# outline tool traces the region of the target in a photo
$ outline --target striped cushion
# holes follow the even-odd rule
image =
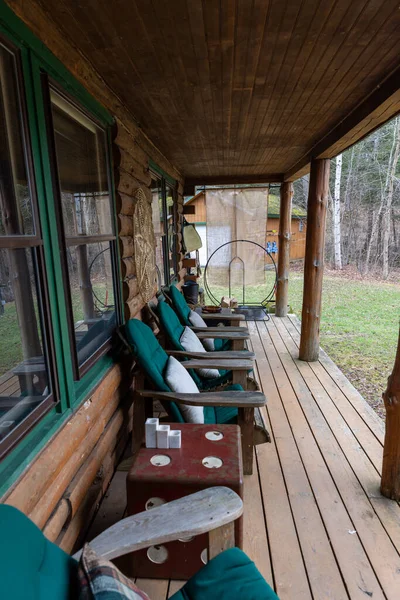
[[[83,550],[79,564],[78,572],[80,587],[79,600],[149,600],[148,596],[135,585],[131,580],[126,577],[116,568],[114,564],[100,557],[86,544]]]

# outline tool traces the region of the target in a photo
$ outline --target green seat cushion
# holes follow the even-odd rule
[[[238,409],[235,407],[211,407],[209,406],[204,408],[204,420],[205,424],[237,424],[238,413]]]
[[[182,324],[190,326],[189,315],[191,310],[186,301],[182,293],[174,285],[170,285],[169,292],[172,302],[173,306]]]
[[[214,407],[210,406],[204,408],[204,418],[205,424],[237,424],[238,410],[236,407]],[[242,385],[237,384],[233,384],[223,389],[226,391],[243,391]]]
[[[184,331],[184,327],[181,323],[175,311],[165,302],[160,302],[157,306],[157,314],[160,320],[161,324],[174,348],[177,350],[184,350],[184,349],[180,342],[180,339]]]
[[[164,374],[168,360],[168,356],[159,343],[150,327],[137,319],[130,319],[125,325],[125,336],[132,349],[135,358],[142,368],[146,375],[152,382],[158,391],[171,391],[165,382],[164,378]]]
[[[171,390],[165,381],[164,375],[168,360],[168,356],[159,343],[152,330],[147,325],[136,319],[130,319],[125,326],[125,336],[132,349],[133,354],[143,370],[146,376],[152,383],[157,391],[163,391],[170,392]],[[165,402],[163,405],[169,416],[173,422],[183,423],[184,421],[180,410],[177,404],[173,402]]]
[[[229,340],[220,339],[218,338],[219,339],[214,339],[214,347],[215,351],[227,351],[231,349],[231,341]]]
[[[252,561],[238,548],[233,548],[221,553],[212,560],[187,582],[183,588],[172,596],[170,600],[280,600],[262,576]]]
[[[45,538],[40,529],[21,512],[13,507],[6,505],[0,505],[0,562],[1,568],[0,591],[0,598],[16,600],[69,600],[78,597],[77,582],[77,563],[71,557]]]

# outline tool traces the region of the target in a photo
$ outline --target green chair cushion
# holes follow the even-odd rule
[[[231,342],[230,340],[222,339],[214,339],[214,345],[215,351],[229,351],[231,348]]]
[[[174,310],[165,302],[162,302],[157,305],[156,311],[163,329],[164,329],[170,342],[175,350],[185,350],[180,341],[180,339],[184,331],[184,327],[180,322]],[[201,376],[194,369],[190,369],[190,373],[193,379],[200,390],[211,390],[227,382],[232,379],[232,375],[231,371],[224,370],[220,370],[220,378],[206,378]]]
[[[186,583],[184,587],[172,596],[170,600],[280,600],[265,580],[251,560],[238,548],[232,548],[218,555],[206,565]]]
[[[176,350],[184,350],[183,346],[180,343],[180,339],[184,331],[185,326],[181,324],[181,323],[175,311],[165,302],[160,302],[157,306],[156,311],[159,318],[162,326],[165,330],[166,334]]]
[[[168,360],[168,356],[159,343],[150,327],[137,319],[130,319],[125,325],[125,335],[127,340],[131,347],[136,359],[148,377],[159,391],[171,391],[165,382],[164,378],[164,374]]]
[[[158,391],[163,391],[170,392],[171,390],[165,381],[164,374],[168,360],[168,356],[159,343],[152,330],[147,325],[136,319],[130,319],[125,325],[125,336],[132,349],[134,355],[147,377]],[[175,422],[180,423],[184,422],[181,412],[177,404],[173,402],[166,402],[164,406],[170,418]]]
[[[204,407],[204,420],[205,424],[237,424],[238,413],[238,409],[235,407],[210,407]],[[242,385],[237,384],[232,384],[223,389],[225,391],[243,391]]]
[[[189,316],[191,310],[186,301],[182,293],[174,285],[170,285],[169,292],[172,302],[173,306],[182,324],[190,327]]]
[[[78,597],[77,582],[77,563],[71,557],[45,538],[40,529],[21,512],[12,506],[6,505],[0,505],[0,562],[1,568],[0,591],[0,598],[16,600],[68,600]]]

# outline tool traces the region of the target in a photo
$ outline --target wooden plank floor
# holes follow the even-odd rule
[[[268,321],[248,322],[251,338],[251,346],[257,355],[256,375],[268,399],[266,416],[274,443],[256,447],[254,476],[245,478],[244,548],[283,600],[400,599],[400,508],[398,504],[382,497],[379,491],[384,425],[380,419],[326,354],[322,350],[319,362],[307,363],[298,360],[299,322],[293,315],[286,318],[272,318]],[[124,489],[125,473],[118,473],[114,479],[88,539],[122,515],[125,509]],[[180,582],[142,580],[138,581],[154,600],[167,598],[179,588]]]

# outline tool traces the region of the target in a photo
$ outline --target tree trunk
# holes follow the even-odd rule
[[[386,428],[382,468],[381,491],[383,495],[399,502],[400,500],[400,332],[394,368],[388,380],[387,390],[382,394],[386,409]]]
[[[288,296],[288,283],[289,275],[290,253],[291,225],[291,216],[293,189],[293,184],[285,181],[281,186],[280,194],[281,194],[280,205],[279,238],[278,271],[276,302],[276,316],[283,317],[287,316]]]
[[[381,194],[381,202],[375,219],[373,225],[370,239],[368,244],[365,263],[364,273],[368,273],[373,244],[377,237],[379,223],[382,222],[383,260],[383,275],[386,279],[389,271],[388,260],[388,253],[390,234],[390,210],[393,200],[394,180],[397,164],[399,158],[400,144],[400,117],[396,118],[393,133],[393,141],[387,169],[387,174],[384,188]]]
[[[389,172],[387,192],[382,213],[382,272],[383,278],[387,278],[389,274],[389,247],[391,223],[391,210],[393,201],[394,183],[397,164],[399,159],[400,147],[400,119],[398,116],[395,122],[393,145],[394,145],[394,149],[391,163],[389,166]]]
[[[24,359],[43,355],[40,342],[29,268],[27,255],[28,249],[8,248],[7,253],[9,264],[9,278],[11,282],[20,332],[23,355]],[[9,160],[1,160],[0,165],[0,208],[3,218],[5,233],[9,235],[21,235],[16,212],[16,205],[13,180]]]
[[[327,205],[329,190],[330,159],[314,159],[311,163],[309,194],[308,200],[306,246],[304,270],[304,282],[301,335],[299,358],[305,361],[318,361],[319,349],[319,334],[321,307],[326,220]]]
[[[333,207],[333,233],[334,255],[334,267],[337,271],[342,269],[341,242],[341,216],[340,193],[342,166],[342,154],[339,154],[336,158],[335,186],[334,190]]]

